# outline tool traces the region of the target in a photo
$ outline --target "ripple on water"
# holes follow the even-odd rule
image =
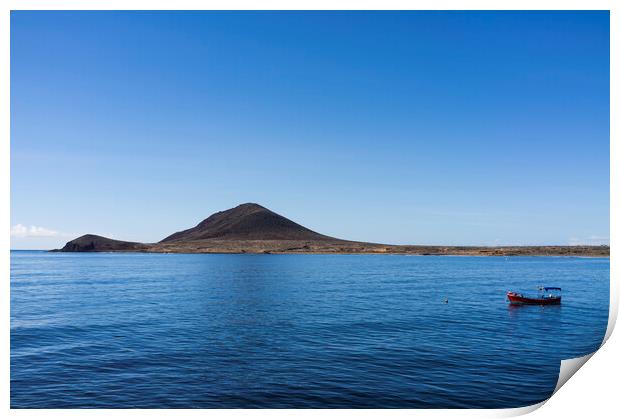
[[[561,359],[585,355],[599,347],[606,329],[609,299],[609,259],[556,258],[430,257],[339,255],[212,255],[66,254],[38,252],[11,252],[11,407],[207,408],[212,407],[404,408],[519,407],[546,399],[555,387]],[[565,289],[563,304],[557,307],[511,307],[503,299],[507,289],[531,289],[542,282]]]

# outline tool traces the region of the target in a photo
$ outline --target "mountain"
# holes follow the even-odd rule
[[[222,240],[308,240],[312,241],[337,240],[333,238],[319,234],[288,219],[260,205],[253,203],[246,203],[231,209],[215,213],[192,228],[175,233],[163,239],[159,243],[215,239]]]
[[[117,251],[137,251],[144,250],[149,246],[141,243],[122,241],[112,239],[92,234],[87,234],[70,241],[61,249],[55,251],[68,252],[94,252]]]
[[[178,253],[348,253],[442,255],[468,255],[509,256],[516,255],[597,256],[608,257],[610,253],[610,246],[514,246],[492,247],[393,245],[348,241],[327,236],[311,230],[258,204],[246,203],[233,208],[213,214],[194,227],[170,235],[157,243],[142,243],[121,241],[91,234],[85,235],[70,241],[61,249],[53,250],[63,252],[137,252]]]

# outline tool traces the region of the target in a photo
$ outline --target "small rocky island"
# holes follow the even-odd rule
[[[174,233],[156,243],[144,243],[121,241],[91,234],[84,235],[68,242],[62,249],[52,250],[59,252],[144,252],[167,253],[321,253],[344,254],[402,254],[435,255],[542,256],[589,256],[608,257],[610,253],[610,246],[507,246],[497,247],[394,245],[349,241],[328,236],[315,232],[280,215],[258,204],[246,203],[225,211],[215,213],[192,228]]]

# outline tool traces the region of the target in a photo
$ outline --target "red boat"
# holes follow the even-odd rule
[[[519,304],[542,305],[561,304],[561,288],[555,287],[538,287],[539,293],[537,296],[526,296],[520,293],[513,292],[511,291],[507,292],[507,297],[510,304]]]

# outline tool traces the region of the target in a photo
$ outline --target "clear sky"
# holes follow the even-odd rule
[[[94,233],[119,239],[152,242],[197,223],[212,213],[246,202],[257,202],[318,232],[347,239],[391,243],[464,245],[609,243],[609,14],[605,12],[17,12],[11,14],[11,202],[12,248],[54,248],[81,234]]]

